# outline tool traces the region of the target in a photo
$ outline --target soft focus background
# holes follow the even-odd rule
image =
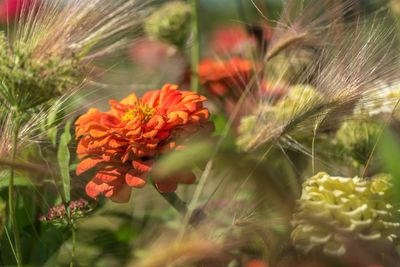
[[[246,252],[246,256],[232,252],[238,259],[225,266],[267,267],[266,263],[243,265],[252,259],[264,259],[281,250],[273,244],[281,244],[290,226],[286,217],[301,192],[301,176],[311,169],[302,156],[295,153],[289,155],[290,161],[274,160],[279,157],[271,156],[260,162],[250,155],[236,154],[232,132],[224,141],[222,150],[216,160],[217,170],[212,172],[197,202],[197,207],[206,206],[205,210],[214,221],[212,229],[201,229],[222,242],[226,242],[234,247],[239,240],[246,244],[239,246]],[[90,214],[79,220],[76,236],[76,247],[75,266],[135,266],[144,259],[154,257],[154,252],[164,250],[182,229],[182,218],[150,185],[141,190],[136,190],[128,204],[118,204],[102,199],[97,203],[93,203]],[[132,92],[142,95],[147,90],[160,88],[164,83],[178,83],[189,89],[188,73],[191,39],[185,48],[180,51],[167,44],[151,41],[142,34],[142,30],[135,30],[130,34],[139,36],[126,48],[94,62],[91,74],[93,81],[71,98],[66,109],[70,116],[78,116],[92,106],[106,111],[109,99],[119,100]],[[282,2],[277,0],[237,0],[199,0],[199,17],[201,33],[201,59],[233,57],[223,45],[219,52],[214,51],[222,44],[229,43],[241,32],[233,30],[248,25],[274,25],[282,10]],[[27,197],[18,201],[18,220],[23,222],[22,229],[34,228],[46,233],[39,236],[22,236],[26,246],[23,253],[32,262],[32,266],[70,266],[71,238],[62,227],[55,225],[41,225],[36,217],[36,204],[40,202],[41,212],[46,213],[49,207],[60,203],[56,193],[48,180],[37,176],[40,186],[47,187],[47,191],[37,194],[37,185],[19,176],[20,193]],[[400,0],[359,0],[355,5],[356,11],[366,16],[372,12],[386,8],[400,19]],[[195,145],[189,154],[169,159],[165,164],[180,164],[189,157],[205,159],[212,154],[213,143],[203,141]],[[380,150],[389,167],[399,168],[394,162],[400,162],[400,155],[394,140],[388,137]],[[87,198],[84,192],[85,181],[74,179],[72,183],[71,199]],[[176,193],[186,202],[190,202],[196,189],[195,185],[181,186]],[[222,133],[227,121],[226,117],[214,112],[215,138]],[[0,254],[1,261],[10,262],[12,255],[7,245],[7,240],[3,238]],[[9,7],[6,0],[0,0],[0,18],[3,27],[7,27],[1,15]],[[322,5],[341,0],[319,0]],[[155,1],[152,7],[156,10],[158,5],[167,1]],[[228,231],[232,240],[221,240]],[[207,103],[211,111],[219,110],[214,105]],[[202,168],[195,168],[197,176],[202,175]],[[0,180],[0,188],[6,188],[7,183]],[[218,266],[207,262],[198,266]],[[2,190],[0,194],[6,200],[6,190]],[[285,184],[274,182],[284,177]],[[277,148],[271,155],[280,155]],[[249,183],[249,171],[254,169]],[[293,161],[300,168],[292,168]],[[252,231],[245,227],[252,223]],[[322,266],[318,265],[300,265],[305,266]],[[221,32],[228,33],[225,37]]]

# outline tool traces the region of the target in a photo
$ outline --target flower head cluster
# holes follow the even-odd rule
[[[69,211],[70,215],[68,217],[68,214],[64,204],[57,205],[50,208],[47,214],[40,217],[39,220],[45,222],[49,222],[55,225],[63,226],[68,225],[70,219],[75,220],[83,217],[84,215],[92,210],[92,208],[87,200],[83,199],[78,199],[80,200],[75,200],[70,202],[69,207]]]
[[[292,222],[294,229],[291,235],[294,245],[300,250],[307,253],[317,249],[328,255],[343,255],[348,252],[350,244],[356,242],[373,242],[376,251],[383,253],[392,248],[400,229],[400,223],[396,222],[395,216],[398,212],[388,202],[388,192],[391,187],[390,176],[386,175],[376,176],[370,179],[339,177],[334,177],[324,173],[320,173],[304,181],[302,197],[298,201],[298,206]]]
[[[179,1],[173,1],[163,5],[151,15],[148,19],[145,24],[145,30],[149,37],[158,40],[173,44],[179,47],[183,46],[187,40],[190,33],[190,28],[191,10],[189,5],[183,2]]]
[[[193,92],[178,90],[178,86],[166,84],[162,89],[148,92],[140,99],[133,94],[119,102],[110,100],[111,109],[107,112],[101,112],[96,109],[91,109],[76,121],[76,136],[79,140],[77,152],[82,160],[76,169],[78,175],[94,168],[95,172],[94,178],[86,185],[86,191],[89,196],[95,198],[102,194],[118,202],[128,202],[132,187],[139,188],[144,186],[155,159],[163,153],[182,148],[180,141],[185,140],[201,131],[210,129],[209,112],[202,106],[206,98]],[[191,183],[195,182],[195,177],[190,171],[189,173],[172,177],[153,178],[156,186],[160,192],[171,192],[176,190],[178,183]]]
[[[22,43],[17,43],[11,48],[4,33],[0,33],[0,76],[2,83],[0,91],[1,98],[7,101],[11,106],[17,106],[22,110],[31,108],[44,103],[53,98],[58,96],[78,83],[80,76],[80,66],[78,60],[72,57],[68,59],[49,55],[44,58],[38,58],[32,55],[35,53]]]

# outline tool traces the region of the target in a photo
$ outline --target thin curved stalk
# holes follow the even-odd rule
[[[319,127],[321,123],[319,120],[318,120],[315,125],[313,132],[312,145],[312,172],[314,176],[315,174],[315,156],[315,143]]]
[[[307,36],[307,32],[302,32],[298,33],[294,33],[287,36],[269,48],[265,57],[265,61],[268,61],[279,54],[282,51],[288,47],[299,41],[303,39]]]

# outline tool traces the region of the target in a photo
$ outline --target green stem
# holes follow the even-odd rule
[[[184,215],[186,214],[188,210],[187,206],[185,202],[181,200],[177,194],[173,192],[163,193],[160,192],[161,196],[173,207],[181,214]]]
[[[195,92],[199,92],[199,84],[200,84],[198,72],[199,71],[200,55],[200,36],[199,23],[199,19],[198,0],[190,0],[190,1],[192,8],[192,19],[191,19],[193,38],[193,43],[191,49],[191,67],[192,71],[191,82],[191,90]]]
[[[174,192],[169,192],[163,193],[158,191],[156,187],[154,186],[155,188],[166,201],[173,207],[184,217],[188,212],[188,208],[186,202],[185,202]],[[195,227],[207,218],[207,216],[203,211],[202,209],[196,209],[191,213],[191,217],[189,221],[190,224]]]
[[[76,248],[76,229],[74,225],[71,226],[72,238],[72,247],[70,263],[70,267],[74,267],[75,258]]]
[[[17,224],[16,215],[15,198],[14,185],[15,169],[14,165],[10,165],[10,178],[8,190],[9,216],[9,220],[11,224],[12,229],[14,238],[14,243],[16,254],[16,261],[18,267],[22,266],[22,258],[21,245],[19,233],[19,229]],[[16,112],[15,121],[12,144],[12,156],[11,161],[14,163],[16,159],[18,144],[18,140],[20,124],[20,119],[19,114],[20,113]]]

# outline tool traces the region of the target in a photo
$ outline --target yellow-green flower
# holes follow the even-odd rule
[[[189,5],[183,2],[179,1],[173,1],[163,5],[151,15],[145,23],[144,28],[149,37],[158,40],[167,42],[175,45],[179,47],[183,46],[187,40],[190,33],[191,9]]]
[[[305,253],[313,251],[321,251],[326,254],[339,256],[347,253],[351,242],[372,242],[378,252],[384,253],[393,248],[394,242],[398,237],[400,225],[394,217],[399,214],[388,201],[388,193],[391,186],[391,176],[382,174],[369,179],[360,178],[334,177],[322,172],[308,179],[304,183],[301,197],[298,201],[297,208],[292,221],[293,229],[291,237],[296,248]]]

